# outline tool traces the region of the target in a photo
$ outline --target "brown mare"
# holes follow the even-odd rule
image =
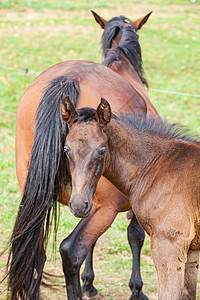
[[[67,206],[71,195],[81,197],[83,201],[78,207],[75,216],[83,218],[70,236],[62,244],[62,258],[68,296],[68,299],[82,299],[79,274],[80,267],[90,248],[100,236],[110,227],[118,212],[131,209],[129,201],[110,183],[103,177],[99,180],[98,188],[92,187],[96,192],[92,203],[93,192],[76,195],[75,190],[71,190],[71,180],[67,171],[68,161],[64,153],[64,145],[68,129],[61,116],[61,102],[67,94],[75,107],[79,108],[85,106],[96,107],[101,97],[114,99],[111,103],[114,111],[134,111],[139,114],[148,113],[158,115],[155,109],[151,104],[143,85],[146,82],[142,74],[141,52],[136,31],[147,21],[149,14],[134,23],[124,17],[115,18],[106,23],[104,19],[104,35],[107,42],[106,47],[114,48],[105,53],[104,65],[87,61],[69,61],[58,64],[51,67],[38,76],[25,92],[20,101],[17,112],[16,127],[16,168],[19,185],[23,195],[10,243],[10,251],[8,275],[8,281],[12,299],[39,299],[39,288],[45,259],[45,251],[43,247],[47,245],[49,228],[53,226],[56,233],[57,228],[57,201]],[[139,271],[139,263],[140,249],[144,240],[143,231],[134,218],[135,232],[132,239],[137,244],[132,247],[135,266],[130,282],[132,293],[131,299],[145,299],[146,297],[141,291],[142,283]],[[86,281],[84,291],[90,296],[97,292],[92,284],[93,274],[88,279],[87,268],[84,276]],[[112,35],[108,35],[110,28],[112,29]],[[112,46],[116,38],[116,47]],[[138,229],[141,234],[137,237]]]
[[[138,220],[146,232],[150,235],[151,243],[151,253],[157,272],[159,289],[158,293],[159,299],[168,300],[196,299],[196,289],[199,264],[200,236],[200,138],[193,138],[185,132],[183,128],[175,124],[169,125],[162,121],[155,118],[124,113],[118,117],[114,116],[111,120],[111,111],[109,103],[103,98],[97,110],[89,108],[75,109],[67,96],[63,101],[62,117],[69,126],[69,133],[66,138],[65,152],[69,162],[68,166],[72,181],[72,189],[78,192],[74,198],[73,192],[69,203],[74,215],[82,198],[77,194],[93,193],[99,179],[103,175],[117,188],[130,199],[131,205]],[[60,251],[64,251],[64,245],[61,244]]]

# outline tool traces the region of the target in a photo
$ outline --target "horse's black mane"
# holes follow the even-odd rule
[[[118,115],[112,115],[113,119],[132,128],[134,128],[143,131],[165,135],[186,141],[200,143],[200,137],[198,136],[192,135],[186,127],[178,123],[173,123],[171,124],[164,120],[160,118],[159,119],[155,117],[150,115],[148,116],[144,113],[142,116],[135,113],[121,113]],[[79,122],[77,123],[92,121],[97,121],[97,117],[96,110],[91,108],[82,108],[77,110],[77,113],[73,121],[73,123]]]
[[[120,113],[119,116],[114,116],[112,117],[116,119],[132,128],[135,128],[139,130],[148,132],[157,133],[164,135],[165,135],[186,141],[200,143],[200,137],[191,134],[188,128],[187,128],[183,125],[179,123],[173,123],[171,124],[164,120],[159,117],[159,119],[151,115],[146,116],[145,112],[142,116],[134,113]]]
[[[123,52],[129,60],[135,69],[139,76],[142,82],[148,87],[147,81],[143,75],[142,60],[141,49],[138,41],[139,37],[136,33],[136,29],[133,23],[129,19],[130,26],[125,26],[124,20],[128,19],[123,16],[115,17],[110,20],[106,23],[102,37],[102,48],[104,60],[103,64],[108,66],[114,61],[119,59],[121,52]],[[115,48],[111,48],[112,43],[116,36],[120,32],[121,34],[121,38],[118,45]]]

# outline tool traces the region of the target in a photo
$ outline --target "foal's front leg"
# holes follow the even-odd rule
[[[158,282],[158,300],[182,300],[184,293],[184,282],[185,264],[187,259],[187,255],[185,247],[185,241],[180,239],[175,240],[171,240],[161,234],[157,235],[154,232],[154,236],[151,239],[151,252],[155,267],[157,272]]]

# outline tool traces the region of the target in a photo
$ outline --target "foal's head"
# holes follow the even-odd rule
[[[96,189],[97,183],[103,172],[106,153],[107,139],[105,132],[107,124],[110,122],[111,116],[111,111],[109,103],[105,99],[101,99],[101,103],[96,110],[89,108],[83,108],[76,111],[68,96],[62,101],[61,109],[62,119],[68,124],[69,132],[67,136],[64,150],[68,160],[68,168],[71,175],[72,185],[72,194],[69,203],[69,207],[72,213],[77,217],[86,217],[89,215],[93,202],[93,195]]]

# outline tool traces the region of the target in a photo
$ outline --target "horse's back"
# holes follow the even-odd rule
[[[35,120],[37,109],[46,91],[51,85],[52,80],[58,77],[63,76],[79,83],[80,89],[80,93],[77,105],[78,108],[86,106],[96,108],[100,101],[101,97],[108,99],[114,112],[121,111],[135,111],[142,112],[146,111],[146,105],[142,98],[137,93],[135,90],[128,82],[115,72],[104,66],[98,63],[87,61],[80,61],[74,60],[60,63],[52,66],[39,75],[31,84],[24,93],[18,105],[16,123],[16,171],[21,191],[22,192],[29,165],[31,151],[34,139],[35,127]]]
[[[61,76],[69,77],[78,81],[81,87],[81,93],[78,106],[81,107],[81,102],[85,106],[94,106],[98,105],[101,97],[105,97],[110,101],[113,110],[117,110],[125,103],[132,107],[131,101],[134,102],[134,108],[146,110],[146,107],[144,101],[139,99],[134,100],[138,95],[135,89],[124,79],[120,75],[101,64],[88,61],[78,61],[74,60],[72,61],[68,61],[57,64],[49,68],[39,75],[27,89],[21,99],[19,106],[26,105],[31,106],[35,111],[34,106],[37,107],[44,93],[44,90],[52,79]]]

